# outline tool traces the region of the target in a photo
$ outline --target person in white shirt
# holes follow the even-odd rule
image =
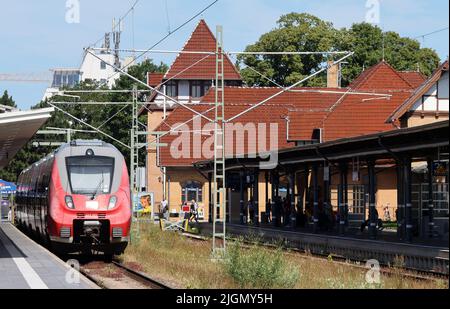
[[[169,211],[168,202],[165,197],[161,202],[161,210],[165,220],[169,220]]]

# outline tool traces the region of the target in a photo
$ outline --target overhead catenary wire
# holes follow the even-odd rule
[[[177,131],[177,130],[192,122],[196,119],[200,117],[201,116],[195,115],[194,115],[192,119],[190,119],[185,122],[180,124],[175,127],[171,127],[170,125],[166,123],[166,124],[170,129],[170,130],[158,135],[159,136],[150,142],[148,143],[151,144],[156,142],[160,139],[172,133],[178,132]],[[203,114],[206,114],[212,112],[217,107],[213,107],[203,112]]]
[[[291,90],[296,87],[308,80],[318,75],[328,69],[329,66],[332,66],[338,64],[348,58],[354,54],[354,52],[351,52],[346,55],[338,60],[333,62],[331,65],[324,66],[323,68],[303,79],[286,88],[283,89],[279,92],[262,101],[246,110],[232,117],[225,121],[225,122],[229,122],[233,121],[242,116],[263,105],[269,101],[277,97],[286,92]]]
[[[64,93],[133,93],[133,91],[131,90],[123,90],[99,89],[94,89],[92,90],[65,90],[61,92]],[[138,93],[146,93],[151,92],[151,90],[137,90]]]
[[[288,92],[299,93],[312,93],[333,94],[344,94],[344,91],[323,90],[313,89],[293,89],[288,91]],[[244,63],[239,62],[242,64],[253,72],[257,74],[263,78],[267,80],[273,84],[278,88],[282,89],[286,89],[286,88],[264,74],[258,71],[252,67]],[[366,92],[345,92],[345,94],[351,95],[370,96],[386,98],[389,98],[393,96],[389,94],[385,94]]]
[[[134,102],[53,102],[54,104],[71,105],[78,105],[76,104],[85,105],[132,105]],[[104,89],[98,90],[69,90],[61,92],[63,93],[122,93],[132,93],[134,90],[114,90]],[[162,86],[188,70],[194,67],[205,60],[212,55],[208,54],[207,55],[174,75],[156,87],[160,87]],[[140,104],[148,111],[150,111],[147,105],[159,105],[156,103],[147,102]],[[145,93],[152,92],[152,90],[137,90],[138,93]],[[215,104],[209,103],[196,103],[196,105],[213,105]]]
[[[89,49],[104,52],[122,52],[127,53],[144,52],[147,54],[204,54],[215,55],[217,52],[207,51],[197,51],[175,50],[166,50],[148,49],[122,48],[118,49],[110,48],[98,47],[94,47]],[[342,55],[350,53],[346,51],[328,51],[306,52],[285,52],[267,51],[245,52],[225,52],[223,53],[229,56],[244,55],[307,55]]]
[[[97,127],[97,131],[98,130],[108,123],[110,121],[116,117],[118,115],[129,106],[127,105],[124,106],[117,112],[112,116],[105,121],[99,126]]]
[[[168,96],[162,92],[155,88],[143,82],[130,74],[114,65],[107,62],[104,62],[109,66],[110,66],[138,83],[154,91],[160,95],[166,98],[189,110],[195,114],[199,115],[204,118],[210,122],[213,122],[213,120],[201,114],[187,105],[173,98]],[[87,50],[88,54],[89,53],[98,59],[101,60],[101,58],[96,55],[97,54],[90,52],[92,51]]]
[[[230,55],[344,55],[350,53],[349,51],[326,51],[306,52],[299,51],[297,52],[290,52],[262,51],[253,51],[255,52],[246,51],[238,52],[234,51],[232,52],[225,52],[225,54]]]
[[[448,28],[450,27],[447,27],[433,31],[429,33],[424,34],[416,37],[413,38],[415,39],[422,39],[420,38],[424,39],[426,37],[439,33],[450,29]]]
[[[59,107],[49,102],[46,103],[48,104],[66,115],[86,126],[107,137],[125,147],[128,149],[130,149],[132,148],[128,145],[127,145],[119,140],[104,132],[98,129],[84,121],[74,116],[68,112]]]
[[[77,101],[69,102],[65,102],[61,101],[63,102],[51,102],[52,104],[61,105],[131,105],[134,103],[132,102],[91,102],[83,102]]]
[[[128,53],[141,52],[145,52],[149,54],[153,54],[151,53],[158,54],[192,54],[211,55],[215,55],[215,52],[207,51],[196,51],[174,50],[155,50],[131,49],[119,49],[105,48],[101,47],[103,48],[89,48],[89,49],[94,51],[109,52],[123,52]]]
[[[152,50],[163,42],[173,34],[177,32],[192,21],[196,19],[197,17],[201,15],[218,2],[219,2],[219,0],[215,0],[212,2],[197,13],[184,22],[175,29],[175,30],[170,32],[158,41],[155,43],[149,48],[141,53],[135,58],[133,62],[131,62],[123,67],[122,69],[125,69],[135,62],[137,60],[144,56],[148,53],[148,51]],[[100,84],[100,87],[105,85],[113,78],[119,73],[119,70],[108,77],[104,82]]]

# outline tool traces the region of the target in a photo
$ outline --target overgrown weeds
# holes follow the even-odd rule
[[[286,260],[285,261],[281,247],[275,250],[263,248],[256,245],[252,245],[248,247],[243,246],[242,240],[235,242],[229,246],[227,257],[223,264],[227,272],[239,286],[241,288],[259,288],[263,289],[280,288],[293,288],[298,282],[300,275],[297,269]]]

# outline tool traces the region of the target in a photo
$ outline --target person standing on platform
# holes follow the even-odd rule
[[[169,220],[169,211],[168,200],[167,202],[166,198],[163,198],[162,202],[161,200],[161,207],[160,205],[161,211],[161,212],[165,220]]]
[[[268,201],[266,207],[266,212],[267,224],[270,224],[272,222],[271,218],[272,206],[271,199],[268,199]]]
[[[190,220],[191,222],[195,220],[198,225],[198,205],[195,200],[193,200],[191,201],[190,210]]]
[[[248,202],[249,219],[249,221],[252,225],[254,223],[254,219],[255,211],[254,207],[253,198],[251,198]]]

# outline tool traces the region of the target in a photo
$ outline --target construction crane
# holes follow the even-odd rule
[[[41,83],[51,83],[52,81],[52,73],[48,72],[42,72],[40,73],[0,73],[0,82],[4,81],[8,82],[12,82]]]

